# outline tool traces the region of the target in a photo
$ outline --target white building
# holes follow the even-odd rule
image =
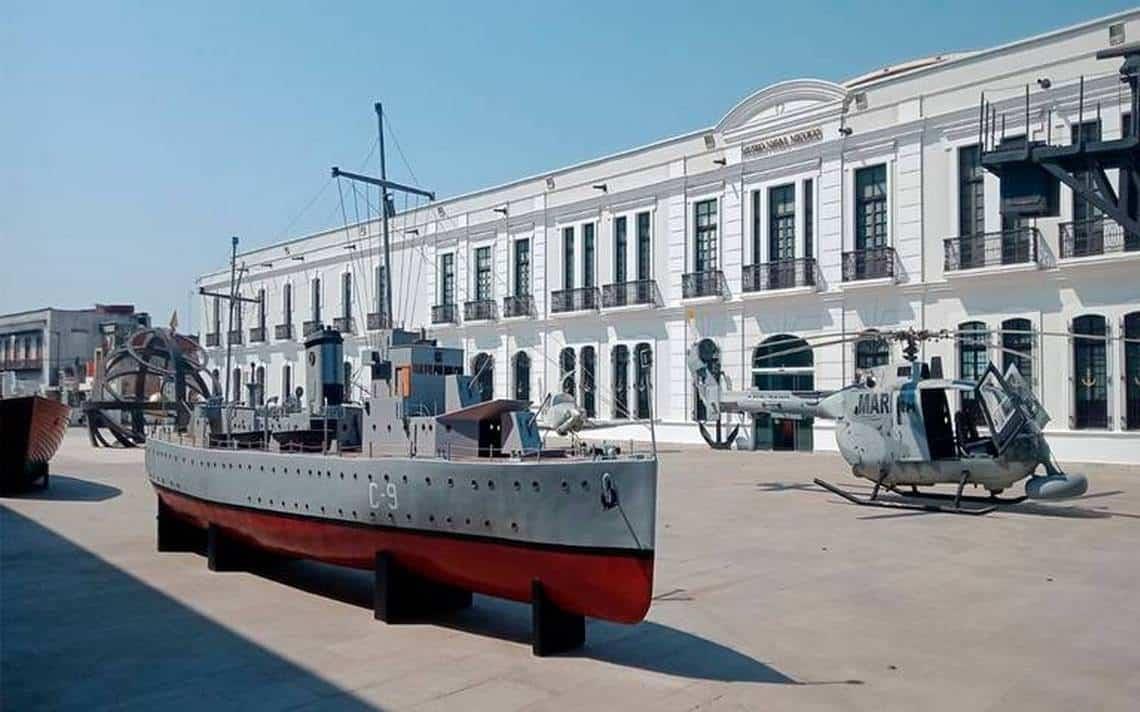
[[[1061,188],[1060,217],[1017,222],[999,214],[999,181],[977,166],[981,95],[994,103],[1007,139],[1027,135],[1065,143],[1077,129],[1082,74],[1084,130],[1119,136],[1128,95],[1118,78],[1119,60],[1096,61],[1096,50],[1140,38],[1140,11],[1132,11],[982,51],[941,55],[883,69],[845,82],[801,78],[764,87],[729,110],[713,127],[404,212],[391,221],[395,321],[465,349],[474,371],[482,370],[492,394],[541,400],[547,391],[570,389],[611,437],[646,439],[648,430],[622,416],[654,414],[659,440],[698,442],[693,388],[683,360],[687,346],[706,337],[718,345],[731,385],[835,389],[850,382],[857,367],[899,357],[897,347],[871,341],[822,347],[800,362],[753,361],[757,348],[771,340],[904,327],[1026,330],[1031,336],[987,334],[974,343],[933,342],[923,356],[942,355],[948,376],[973,377],[989,359],[1001,366],[1013,357],[997,346],[1025,351],[1021,364],[1050,415],[1051,440],[1059,459],[1140,462],[1140,350],[1121,341],[1071,339],[1070,330],[1140,337],[1140,254],[1134,239]],[[301,333],[308,322],[334,322],[351,332],[345,352],[356,370],[374,345],[380,303],[378,226],[373,220],[246,252],[245,296],[266,292],[266,314],[247,304],[233,334],[241,379],[264,378],[271,397],[302,383]],[[831,422],[759,421],[740,429],[739,447],[835,448]],[[218,364],[225,357],[226,305],[203,298],[201,322]],[[199,286],[224,292],[229,282],[228,266],[198,279]],[[636,389],[638,367],[651,370],[651,390]],[[1032,87],[1026,127],[1025,86]]]

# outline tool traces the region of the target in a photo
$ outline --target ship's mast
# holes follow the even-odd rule
[[[381,176],[377,178],[345,171],[333,166],[330,172],[333,178],[342,178],[377,186],[381,189],[381,203],[380,207],[382,224],[385,279],[385,313],[387,320],[387,328],[393,328],[392,299],[392,278],[390,260],[389,214],[391,207],[389,190],[402,192],[425,197],[430,201],[435,201],[435,192],[387,180],[386,169],[382,103],[378,102],[374,105],[377,114],[379,137],[380,165]]]
[[[208,291],[204,288],[199,287],[199,294],[217,299],[228,299],[228,321],[226,337],[225,378],[225,392],[224,397],[228,398],[230,394],[232,343],[230,336],[234,330],[234,311],[243,302],[262,304],[262,300],[240,296],[240,277],[245,271],[245,267],[238,268],[236,258],[239,239],[236,235],[231,237],[231,269],[229,290],[226,294]],[[236,396],[233,401],[240,400]]]
[[[382,218],[383,249],[385,286],[385,309],[386,323],[390,328],[394,325],[393,321],[390,258],[389,222],[389,197],[387,185],[381,185],[381,203],[380,207]],[[383,110],[381,102],[376,102],[374,106],[377,115],[380,169],[380,180],[386,182],[386,169],[385,148],[383,124]]]

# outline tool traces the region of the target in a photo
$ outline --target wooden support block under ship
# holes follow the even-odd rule
[[[463,351],[396,329],[370,365],[370,393],[362,403],[345,402],[342,336],[326,329],[306,339],[307,378],[304,401],[256,408],[213,401],[198,406],[186,433],[170,431],[147,440],[146,468],[158,496],[158,550],[192,549],[205,533],[210,568],[237,567],[251,555],[269,553],[370,570],[376,574],[375,617],[391,622],[470,604],[473,592],[532,604],[536,655],[575,648],[584,641],[586,616],[630,624],[644,619],[651,601],[654,563],[657,459],[655,455],[624,453],[613,447],[544,448],[535,415],[524,401],[498,399],[480,402],[471,377],[462,374]]]

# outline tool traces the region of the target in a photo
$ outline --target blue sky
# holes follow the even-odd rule
[[[419,181],[446,196],[518,178],[713,124],[741,98],[774,81],[805,76],[842,80],[885,64],[929,54],[990,46],[1128,8],[1127,2],[1001,0],[928,3],[578,2],[510,3],[381,2],[5,3],[0,15],[0,313],[44,306],[80,307],[95,302],[133,302],[164,323],[177,307],[183,326],[194,275],[226,262],[230,234],[241,235],[243,247],[259,246],[340,223],[336,190],[327,190],[305,213],[298,214],[328,180],[328,167],[359,168],[375,136],[374,100],[384,101],[397,138]],[[411,180],[397,154],[389,159],[395,179]]]

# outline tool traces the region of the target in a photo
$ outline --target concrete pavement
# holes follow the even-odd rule
[[[372,620],[370,574],[308,563],[272,564],[261,572],[210,574],[201,556],[154,552],[154,496],[144,476],[141,451],[95,451],[74,431],[54,461],[51,490],[0,499],[0,705],[5,709],[155,708],[334,709],[834,709],[1136,709],[1140,685],[1140,469],[1089,466],[1090,493],[1069,503],[1021,505],[981,518],[858,508],[810,484],[815,475],[858,489],[837,456],[724,452],[672,447],[662,452],[655,600],[647,621],[634,627],[590,621],[584,650],[548,660],[531,657],[529,607],[477,596],[473,608],[431,625],[387,626]]]

